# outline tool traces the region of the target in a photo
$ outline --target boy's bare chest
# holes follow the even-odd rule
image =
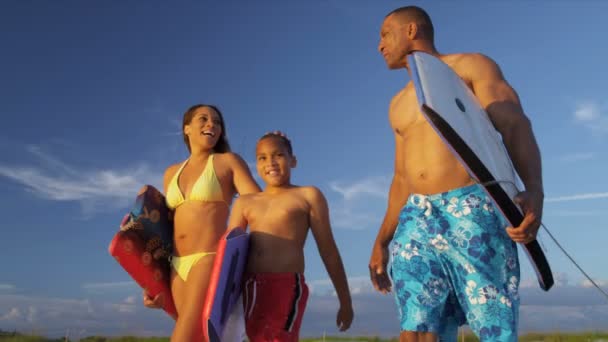
[[[273,226],[282,225],[292,225],[295,223],[308,222],[310,210],[306,201],[296,198],[284,199],[286,198],[275,198],[256,201],[251,205],[248,214],[247,212],[248,221],[257,226],[263,225],[265,226],[269,225]]]

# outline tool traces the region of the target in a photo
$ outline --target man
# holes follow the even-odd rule
[[[395,136],[395,170],[389,193],[388,208],[374,244],[369,264],[371,280],[375,288],[382,293],[391,292],[391,276],[401,320],[401,341],[415,341],[456,340],[458,326],[467,322],[481,340],[517,341],[519,267],[515,242],[526,243],[535,239],[539,228],[544,194],[542,185],[540,153],[528,119],[524,113],[517,95],[504,78],[498,65],[482,54],[440,54],[434,46],[434,26],[426,11],[414,6],[398,8],[387,15],[382,25],[379,49],[390,69],[408,68],[406,56],[413,51],[421,51],[434,55],[450,66],[470,87],[500,133],[515,167],[526,188],[515,199],[524,212],[524,219],[520,227],[509,227],[480,186],[475,182],[421,114],[413,85],[409,83],[393,97],[389,110],[389,120]],[[392,256],[391,270],[387,270],[389,244]]]

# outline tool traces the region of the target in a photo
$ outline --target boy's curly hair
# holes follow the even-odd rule
[[[289,154],[289,155],[293,155],[293,150],[291,142],[285,133],[284,133],[280,131],[271,131],[273,132],[268,132],[261,137],[258,141],[260,141],[266,138],[272,137],[279,138],[285,145]]]

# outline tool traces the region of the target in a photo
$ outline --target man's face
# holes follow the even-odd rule
[[[410,43],[409,39],[407,38],[406,25],[401,23],[392,15],[385,19],[382,25],[380,33],[380,40],[378,48],[379,52],[383,55],[389,69],[396,69],[406,67],[406,56],[408,52]]]

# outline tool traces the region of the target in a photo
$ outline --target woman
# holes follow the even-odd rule
[[[189,158],[183,162],[168,167],[164,175],[164,188],[167,206],[174,211],[174,254],[171,260],[171,289],[178,315],[171,341],[202,341],[201,313],[219,240],[225,232],[231,201],[236,193],[245,194],[261,191],[259,187],[253,179],[246,163],[237,155],[231,152],[226,136],[226,131],[222,114],[215,106],[200,104],[187,109],[183,119],[183,133],[184,141],[190,152]],[[162,298],[150,298],[144,291],[144,306],[158,308]]]

